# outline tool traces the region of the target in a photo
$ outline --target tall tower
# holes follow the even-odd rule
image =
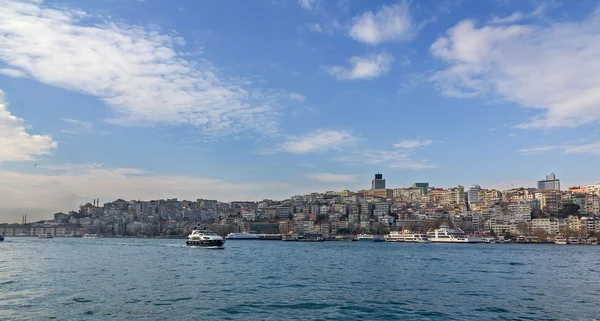
[[[384,189],[386,188],[386,184],[385,179],[382,178],[382,174],[378,173],[374,175],[376,176],[375,177],[372,181],[372,190],[380,189]]]

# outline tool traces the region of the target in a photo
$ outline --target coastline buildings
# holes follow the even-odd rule
[[[237,201],[226,203],[215,200],[198,199],[194,201],[172,199],[150,200],[117,200],[102,204],[97,200],[80,206],[79,210],[66,213],[55,213],[51,221],[27,223],[24,218],[21,224],[0,224],[0,232],[8,236],[33,236],[44,233],[50,233],[55,236],[71,236],[92,233],[120,236],[162,236],[185,235],[192,229],[203,225],[221,234],[230,232],[287,233],[318,233],[326,235],[367,233],[386,233],[391,230],[407,228],[416,232],[424,232],[444,222],[472,233],[494,233],[499,234],[550,236],[558,232],[584,235],[600,232],[600,184],[583,187],[573,187],[564,191],[558,190],[559,183],[553,174],[547,176],[540,189],[520,187],[501,191],[474,185],[467,190],[461,185],[449,188],[436,188],[427,183],[416,183],[409,187],[389,189],[382,174],[376,173],[371,183],[371,189],[355,191],[348,190],[319,192],[293,196],[286,200]]]

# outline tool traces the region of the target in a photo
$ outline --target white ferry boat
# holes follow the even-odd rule
[[[569,243],[567,244],[580,244],[579,238],[575,237],[569,237],[567,242]]]
[[[433,243],[480,243],[484,240],[480,237],[475,237],[469,236],[463,231],[459,229],[454,229],[447,226],[441,226],[440,228],[428,231],[427,233],[428,239]]]
[[[560,235],[559,235],[554,238],[554,243],[560,245],[565,245],[567,244],[567,240],[564,236]]]
[[[220,248],[224,245],[225,241],[222,237],[211,231],[205,230],[193,230],[191,234],[188,236],[188,240],[186,241],[186,245],[195,247],[212,248]]]
[[[373,241],[374,237],[373,235],[365,234],[358,234],[356,238],[359,240],[357,241]]]
[[[427,234],[413,233],[409,229],[405,229],[402,231],[392,231],[384,237],[386,242],[408,242],[425,243],[429,242]]]
[[[101,235],[97,234],[89,234],[87,233],[83,235],[83,238],[86,239],[94,239],[101,238]]]
[[[230,240],[257,240],[261,239],[261,238],[260,234],[257,234],[245,232],[240,232],[242,233],[229,233],[225,238],[225,239]]]
[[[43,239],[52,239],[53,237],[51,233],[47,233],[43,234],[39,234],[38,237],[38,238]]]

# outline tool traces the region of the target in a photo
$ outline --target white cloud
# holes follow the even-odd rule
[[[307,174],[303,177],[313,180],[326,183],[331,183],[350,182],[354,182],[358,179],[356,175],[341,174],[323,173],[310,173],[312,174]]]
[[[411,39],[414,35],[414,27],[409,10],[409,1],[405,1],[392,5],[384,5],[375,13],[368,11],[354,18],[349,33],[352,38],[370,45],[377,45],[384,42],[396,42]]]
[[[422,140],[424,141],[408,139],[410,140],[403,140],[395,144],[394,143],[394,147],[399,148],[410,149],[433,144],[433,140]]]
[[[298,0],[299,5],[304,9],[307,10],[311,11],[317,9],[320,5],[320,0]]]
[[[323,130],[318,130],[313,133],[300,136],[294,136],[288,137],[287,141],[282,144],[281,150],[285,152],[297,154],[305,154],[315,152],[322,152],[330,150],[340,150],[349,146],[357,142],[360,139],[346,131],[341,130],[321,129]]]
[[[117,116],[111,122],[128,125],[189,124],[202,128],[205,135],[218,135],[233,134],[248,130],[271,133],[276,133],[275,107],[278,97],[251,87],[250,81],[242,79],[227,79],[208,60],[188,61],[175,48],[186,45],[182,38],[172,33],[161,33],[158,29],[112,22],[106,17],[93,16],[75,9],[54,9],[41,4],[16,2],[8,0],[0,4],[0,60],[12,69],[20,72],[43,83],[99,97],[110,106]]]
[[[10,113],[4,100],[4,93],[0,89],[0,163],[7,161],[23,161],[34,160],[36,156],[46,155],[50,155],[53,149],[57,148],[57,144],[50,136],[42,135],[32,135],[27,132],[27,128],[23,119],[16,117]]]
[[[128,200],[133,199],[140,199],[144,200],[174,198],[193,200],[200,198],[218,199],[224,201],[241,200],[260,200],[266,197],[282,199],[301,191],[291,189],[290,185],[279,182],[258,182],[254,183],[230,182],[215,179],[153,173],[149,173],[138,169],[105,167],[100,164],[61,164],[53,166],[37,166],[34,173],[24,173],[0,171],[0,221],[5,221],[8,216],[19,213],[37,214],[37,218],[51,218],[52,214],[58,211],[76,210],[80,204],[84,204],[95,198],[100,198],[101,202],[106,202],[121,198]]]
[[[349,68],[341,66],[333,66],[325,67],[326,71],[340,80],[368,79],[367,80],[375,78],[387,73],[390,68],[393,61],[393,57],[386,53],[381,53],[379,54],[374,54],[364,57],[358,57],[356,56],[349,59],[351,67]]]
[[[501,24],[512,23],[526,19],[538,17],[544,13],[548,8],[548,3],[543,3],[537,7],[534,11],[527,13],[515,12],[507,16],[502,17],[498,16],[494,16],[490,19],[489,23],[494,24]]]
[[[0,68],[0,74],[1,74],[12,77],[19,78],[26,78],[27,76],[23,71],[15,69],[7,68]]]
[[[413,153],[405,151],[391,150],[364,150],[359,153],[360,158],[362,158],[365,163],[371,165],[380,165],[392,168],[411,170],[418,170],[438,168],[438,165],[432,164],[427,159],[416,159]]]
[[[488,96],[525,107],[539,109],[541,113],[526,123],[518,124],[518,128],[563,127],[572,127],[600,121],[600,38],[600,10],[595,10],[586,20],[579,22],[564,22],[547,25],[491,25],[476,27],[475,22],[470,20],[461,21],[431,45],[432,54],[449,64],[446,70],[437,72],[432,78],[440,87],[443,93],[450,96],[465,97]]]
[[[90,123],[74,119],[66,118],[61,118],[61,120],[73,125],[80,127],[86,130],[89,130],[94,126]]]
[[[312,24],[308,26],[309,29],[316,32],[323,32],[323,30],[320,24],[318,23],[314,23],[316,24]]]
[[[289,94],[290,99],[300,102],[304,102],[306,99],[306,97],[298,93],[295,93],[293,92]]]
[[[500,24],[516,22],[522,20],[524,17],[523,13],[519,12],[515,12],[510,15],[503,17],[494,16],[490,21],[491,24]]]
[[[521,149],[518,150],[520,153],[528,155],[534,154],[538,154],[555,150],[559,150],[562,151],[562,154],[585,154],[600,155],[600,142],[595,142],[591,143],[578,145],[567,144],[559,145],[553,145]]]
[[[398,143],[394,144],[395,149],[372,149],[353,151],[348,155],[337,157],[337,160],[344,162],[351,165],[359,165],[363,164],[383,166],[393,168],[411,170],[415,170],[434,169],[440,167],[436,164],[430,163],[427,159],[416,156],[417,148],[425,146],[429,146],[435,142],[432,140],[403,140]]]

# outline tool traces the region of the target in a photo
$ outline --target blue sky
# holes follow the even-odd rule
[[[529,187],[549,173],[555,171],[565,186],[597,183],[600,148],[600,3],[596,1],[436,1],[325,1],[321,0],[209,1],[0,1],[0,163],[0,221],[18,219],[23,213],[44,218],[57,211],[67,211],[98,196],[104,202],[120,197],[128,199],[179,198],[215,198],[223,200],[282,198],[314,191],[368,188],[373,173],[381,171],[391,187],[403,187],[422,180],[439,187],[478,184],[488,188]]]

